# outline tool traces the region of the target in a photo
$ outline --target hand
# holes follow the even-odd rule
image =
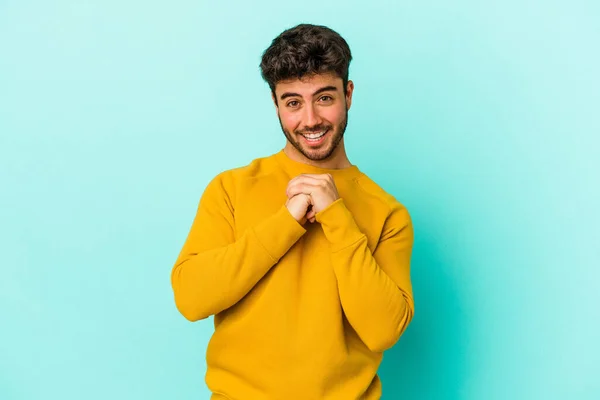
[[[286,201],[286,206],[293,217],[302,225],[306,224],[307,219],[306,215],[311,205],[311,196],[304,194],[297,194],[299,195],[293,196]]]
[[[286,191],[289,200],[295,196],[301,194],[310,196],[310,204],[313,206],[307,211],[306,218],[312,222],[315,222],[315,215],[340,197],[335,184],[333,178],[330,174],[302,174],[289,181]]]

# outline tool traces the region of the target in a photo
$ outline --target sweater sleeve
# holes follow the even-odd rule
[[[254,226],[249,228],[236,240],[234,233],[234,206],[226,186],[231,185],[225,173],[221,173],[208,184],[200,200],[196,214],[182,249],[171,272],[171,281],[176,307],[185,318],[191,321],[197,321],[218,313],[234,305],[248,293],[254,286],[279,260],[306,231],[304,227],[295,220],[284,205],[269,217]]]
[[[414,312],[414,305],[410,275],[410,261],[414,237],[412,222],[408,211],[399,202],[393,206],[384,224],[383,232],[373,253],[367,245],[367,237],[360,230],[341,197],[314,216],[322,226],[324,233],[330,244],[334,272],[337,278],[340,300],[346,317],[361,339],[371,351],[380,352],[392,347],[400,337],[412,319]]]

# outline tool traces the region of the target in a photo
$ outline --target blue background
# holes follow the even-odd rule
[[[190,324],[175,309],[169,278],[206,183],[219,172],[280,150],[285,144],[266,85],[260,78],[258,67],[261,53],[281,31],[303,21],[331,26],[348,40],[354,56],[349,75],[356,85],[346,138],[349,159],[408,207],[416,226],[412,273],[416,305],[416,317],[397,345],[386,354],[380,370],[386,399],[600,399],[599,232],[600,176],[600,4],[595,1],[318,2],[76,1],[0,0],[0,399],[208,399],[204,381],[206,345],[212,330],[212,319]]]

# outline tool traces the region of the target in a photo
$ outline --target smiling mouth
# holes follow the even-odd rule
[[[313,146],[320,144],[323,142],[326,136],[329,131],[329,129],[327,129],[316,133],[306,134],[301,134],[301,135],[304,139],[304,140],[308,145]]]

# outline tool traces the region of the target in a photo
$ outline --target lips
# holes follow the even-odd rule
[[[311,147],[320,145],[325,139],[329,133],[330,129],[326,129],[322,136],[317,139],[311,139],[303,135],[301,135],[303,139],[304,142]]]

